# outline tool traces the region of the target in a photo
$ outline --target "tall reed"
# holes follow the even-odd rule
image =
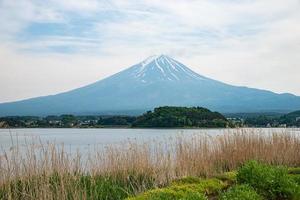
[[[25,148],[18,146],[7,151],[3,151],[0,160],[0,199],[122,199],[128,196],[141,192],[150,188],[162,186],[177,178],[185,176],[195,176],[208,177],[222,172],[234,170],[247,161],[253,159],[276,165],[295,166],[300,166],[300,136],[286,132],[265,134],[253,129],[242,129],[218,136],[210,136],[203,134],[198,134],[191,137],[180,136],[163,141],[150,141],[146,143],[142,143],[135,141],[127,141],[121,144],[108,146],[100,149],[95,148],[88,153],[83,155],[80,151],[71,154],[65,151],[64,146],[55,144],[27,144]]]

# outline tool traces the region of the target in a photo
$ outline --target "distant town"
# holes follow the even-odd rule
[[[3,128],[89,128],[93,127],[97,128],[101,128],[105,126],[116,126],[125,127],[130,125],[137,117],[125,116],[85,116],[63,115],[58,116],[49,116],[45,117],[27,116],[20,116],[4,117],[0,118],[0,127]]]
[[[118,127],[122,128],[139,127],[184,127],[188,128],[201,127],[207,128],[212,127],[300,127],[300,111],[298,111],[286,114],[270,113],[258,113],[228,114],[223,116],[225,116],[222,123],[210,125],[202,123],[210,120],[200,118],[194,119],[185,119],[186,116],[181,116],[171,122],[167,115],[165,118],[158,117],[165,124],[159,123],[153,124],[144,121],[149,118],[150,111],[141,116],[121,116],[123,115],[113,116],[108,115],[90,116],[60,115],[58,116],[52,115],[44,117],[32,116],[14,116],[0,117],[0,128],[107,128],[112,127],[116,128]],[[152,114],[151,122],[155,121],[155,114]],[[145,119],[142,123],[140,119]],[[185,120],[187,123],[181,123]],[[148,126],[143,125],[148,123]],[[157,115],[163,115],[161,113]],[[215,121],[215,119],[210,121]]]

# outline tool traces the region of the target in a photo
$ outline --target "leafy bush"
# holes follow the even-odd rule
[[[289,174],[300,174],[300,167],[296,168],[289,168],[288,171]]]
[[[289,176],[286,168],[280,167],[276,167],[264,164],[259,163],[255,161],[250,161],[238,170],[237,179],[238,183],[243,184],[247,184],[254,188],[258,193],[269,199],[291,199],[296,198],[298,187],[294,180]]]
[[[290,175],[290,179],[291,177],[300,187],[300,174],[295,174],[297,175]]]
[[[172,182],[173,185],[185,184],[189,184],[199,183],[202,181],[204,181],[200,179],[202,178],[189,176],[185,177],[182,178],[178,179],[177,179]]]
[[[258,195],[254,189],[247,185],[238,185],[231,188],[226,192],[221,195],[220,200],[261,200],[263,199],[259,194]]]
[[[203,200],[207,199],[204,194],[211,195],[219,192],[227,186],[221,181],[217,179],[210,179],[198,181],[200,180],[196,178],[194,179],[190,177],[189,178],[185,178],[181,181],[174,182],[172,185],[166,188],[156,189],[148,191],[136,197],[130,198],[127,200]],[[195,181],[199,183],[189,183],[187,184],[183,182],[189,182],[191,181]]]
[[[182,184],[178,183],[174,185],[171,185],[169,188],[175,191],[182,191],[189,190],[200,193],[204,193],[208,195],[216,193],[220,191],[226,187],[228,185],[226,185],[221,181],[217,179],[205,179],[207,180],[202,180],[201,182],[193,184]]]
[[[237,179],[237,172],[235,171],[231,172],[226,172],[222,174],[216,176],[217,179],[227,182],[229,184],[231,184],[236,183]]]
[[[183,190],[176,191],[170,188],[158,189],[147,192],[143,195],[133,198],[127,199],[130,200],[207,200],[207,198],[205,195],[195,191],[194,191],[188,187]]]

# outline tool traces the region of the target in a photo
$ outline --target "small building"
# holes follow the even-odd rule
[[[51,120],[50,119],[49,124],[53,125],[57,125],[58,126],[62,125],[62,122],[59,120]]]
[[[0,128],[8,128],[9,126],[7,122],[5,121],[0,121]]]
[[[287,126],[287,124],[280,124],[279,127],[282,128],[286,128]]]

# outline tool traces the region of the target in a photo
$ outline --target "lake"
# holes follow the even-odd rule
[[[289,128],[285,129],[281,128],[267,128],[257,129],[253,128],[241,129],[114,129],[110,128],[92,129],[65,129],[61,128],[57,129],[51,128],[53,129],[0,129],[0,147],[3,153],[3,150],[7,151],[16,146],[24,147],[28,144],[41,144],[54,143],[59,145],[63,144],[66,149],[72,151],[76,150],[85,151],[96,146],[100,148],[109,145],[119,144],[128,140],[140,142],[159,141],[165,141],[178,136],[182,136],[189,139],[192,136],[203,135],[214,136],[231,133],[237,131],[247,130],[259,132],[266,134],[275,132],[278,133],[283,133],[287,132],[291,133],[300,134],[300,129],[295,129]]]

